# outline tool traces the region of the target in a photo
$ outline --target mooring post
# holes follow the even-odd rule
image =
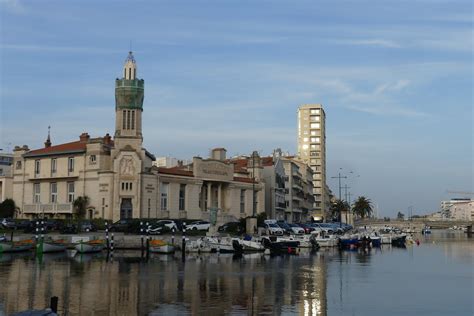
[[[40,222],[36,221],[35,228],[35,233],[36,231],[35,238],[36,244],[38,244],[39,240],[38,241],[39,237],[39,223]]]
[[[147,259],[149,258],[149,254],[150,240],[150,227],[151,227],[147,221],[146,224],[146,253]]]
[[[141,240],[141,247],[142,255],[143,257],[144,246],[144,242],[143,227],[143,223],[141,220],[140,224],[140,228]]]
[[[183,222],[182,233],[182,260],[184,263],[185,258],[186,242],[186,222]]]
[[[44,232],[45,228],[44,226],[44,222],[42,219],[41,224],[41,242],[45,241],[44,240]]]
[[[171,244],[174,246],[175,238],[175,227],[173,227],[172,230]]]
[[[111,240],[110,249],[113,254],[114,248],[114,233],[111,233]]]
[[[107,250],[110,250],[109,236],[109,232],[108,223],[106,220],[105,225],[105,230],[106,240],[106,244]]]

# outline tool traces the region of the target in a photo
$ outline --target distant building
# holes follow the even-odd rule
[[[12,181],[13,179],[11,173],[11,166],[13,163],[13,155],[9,153],[4,153],[0,152],[0,203],[4,201],[4,200],[8,198],[12,198]]]
[[[0,152],[0,177],[3,176],[11,176],[11,166],[13,163],[13,155],[10,153],[4,153]]]
[[[313,181],[314,208],[312,211],[312,216],[317,218],[326,217],[330,207],[330,197],[327,190],[326,181],[326,153],[325,114],[322,104],[307,104],[298,107],[298,133],[297,137],[298,143],[298,156],[312,168],[313,172]]]

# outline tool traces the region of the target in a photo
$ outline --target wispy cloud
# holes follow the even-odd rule
[[[23,14],[27,12],[27,10],[25,6],[23,5],[22,1],[18,0],[0,0],[0,7],[2,7],[9,12],[17,14]]]
[[[23,44],[10,44],[6,43],[0,45],[0,49],[11,50],[25,51],[34,52],[68,52],[81,53],[102,54],[119,53],[123,53],[123,50],[95,47],[68,46],[43,45]]]
[[[345,45],[366,46],[372,46],[386,48],[401,48],[402,46],[398,43],[396,41],[383,39],[337,39],[335,40],[330,40],[329,42],[336,44]]]

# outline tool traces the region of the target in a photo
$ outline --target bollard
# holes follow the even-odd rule
[[[40,222],[36,221],[35,230],[36,231],[35,238],[36,243],[38,244],[39,232],[39,223]]]
[[[112,253],[114,250],[114,233],[111,233],[111,249],[110,249]]]
[[[105,222],[105,226],[106,242],[106,247],[108,251],[110,248],[109,239],[109,235],[108,222]]]
[[[52,298],[51,296],[50,303],[50,307],[52,311],[52,312],[57,313],[58,307],[58,298],[57,296],[53,296]]]
[[[144,238],[143,231],[144,233],[143,227],[143,223],[141,220],[140,224],[140,228],[141,240],[141,248],[142,254],[143,256],[144,244]]]
[[[171,243],[174,247],[175,237],[175,227],[172,228],[172,229]]]
[[[183,263],[185,259],[186,241],[185,239],[186,229],[186,222],[183,222],[182,239],[182,259]]]

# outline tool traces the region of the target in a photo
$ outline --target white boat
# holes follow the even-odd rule
[[[312,232],[312,235],[314,239],[318,243],[320,247],[333,247],[337,246],[338,242],[338,236],[334,235],[327,234],[323,231],[319,232]]]
[[[293,236],[285,237],[279,237],[278,236],[277,241],[285,241],[283,240],[290,241],[298,241],[299,243],[299,248],[313,248],[315,244],[311,241],[311,235],[291,235]]]
[[[175,246],[162,240],[151,240],[149,246],[149,248],[150,252],[157,253],[169,254],[174,253],[175,249]]]
[[[67,247],[67,243],[63,240],[58,240],[52,241],[54,240],[51,240],[47,241],[39,242],[36,246],[37,252],[43,253],[60,252],[65,251]]]
[[[382,234],[380,235],[381,239],[381,243],[384,244],[391,244],[392,242],[392,235],[390,234]]]
[[[16,242],[6,241],[0,242],[0,253],[5,252],[17,252],[26,251],[32,249],[34,245],[33,240],[29,239],[28,240],[14,241]]]
[[[211,249],[211,252],[227,253],[231,253],[235,252],[235,250],[233,244],[233,238],[225,237],[220,238],[212,237],[206,237],[205,239],[209,245]]]
[[[102,240],[90,240],[92,241],[82,242],[82,241],[78,244],[75,245],[75,249],[80,253],[88,253],[99,252],[103,250],[104,246],[104,241]]]
[[[265,249],[264,245],[262,244],[260,240],[254,239],[253,238],[249,240],[243,239],[237,239],[237,238],[233,240],[237,240],[242,247],[242,249],[245,253],[246,252],[264,251]]]
[[[187,240],[186,242],[186,246],[185,251],[188,252],[193,252],[200,253],[211,252],[212,250],[210,245],[208,241],[202,238],[199,239],[194,241]]]

